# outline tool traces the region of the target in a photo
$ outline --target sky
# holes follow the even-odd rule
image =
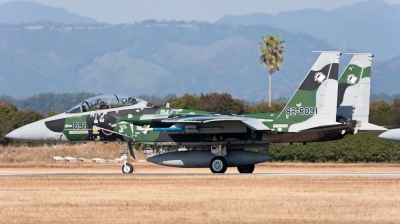
[[[127,23],[132,23],[150,19],[159,20],[177,20],[190,21],[194,20],[201,21],[214,22],[226,15],[240,15],[260,12],[265,13],[276,14],[283,11],[298,10],[308,8],[314,8],[330,10],[363,1],[365,0],[267,0],[33,0],[35,2],[49,6],[63,8],[70,12],[97,20],[103,22],[112,24]],[[400,4],[400,0],[383,0],[389,4]],[[0,4],[11,1],[14,0],[0,0]]]

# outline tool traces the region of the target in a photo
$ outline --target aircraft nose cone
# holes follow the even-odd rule
[[[7,134],[5,137],[17,140],[33,142],[41,142],[46,140],[46,134],[49,130],[46,127],[43,121],[37,121],[30,124],[21,127]]]
[[[17,140],[21,138],[21,134],[19,129],[17,129],[9,133],[5,136],[6,138],[15,139]]]
[[[393,129],[389,130],[385,132],[384,132],[377,137],[388,140],[396,141],[400,141],[400,129]]]

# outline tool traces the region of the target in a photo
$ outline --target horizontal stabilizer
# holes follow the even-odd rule
[[[366,122],[363,122],[359,128],[358,130],[361,132],[372,131],[385,131],[389,129],[379,126],[377,126],[377,125]]]
[[[336,129],[340,130],[347,127],[348,126],[337,122],[319,118],[315,117],[313,117],[308,120],[307,121],[291,125],[289,129],[290,132],[297,132],[310,131],[321,130],[321,131],[326,129],[329,130]]]

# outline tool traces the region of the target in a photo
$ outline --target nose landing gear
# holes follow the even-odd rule
[[[132,164],[128,163],[128,148],[131,155],[131,157],[134,161],[135,157],[133,150],[132,143],[133,142],[128,142],[124,144],[124,151],[121,150],[116,142],[114,142],[115,146],[116,146],[120,153],[121,159],[122,160],[124,164],[122,166],[122,172],[125,173],[132,173],[134,170],[134,168]]]
[[[125,173],[132,173],[134,169],[132,165],[129,163],[127,163],[123,165],[122,168],[122,172]]]

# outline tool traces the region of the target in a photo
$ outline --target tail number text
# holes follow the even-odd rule
[[[311,107],[287,107],[286,110],[286,115],[288,116],[305,115],[313,115],[317,114],[317,108]]]

